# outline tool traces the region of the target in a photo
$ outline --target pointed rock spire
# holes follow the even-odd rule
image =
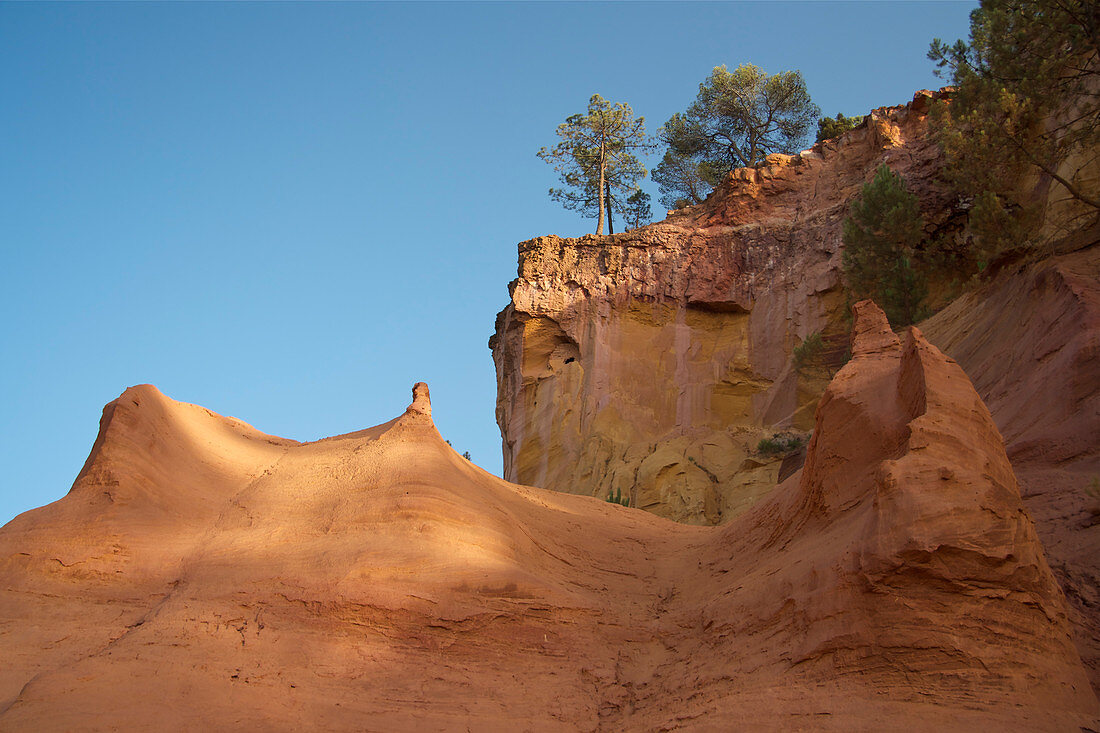
[[[406,410],[406,414],[419,414],[431,419],[431,405],[428,385],[424,382],[418,382],[412,387],[413,397],[413,401]]]
[[[852,356],[860,356],[873,354],[889,350],[898,350],[901,345],[899,338],[892,330],[885,314],[879,306],[870,300],[862,300],[852,306],[854,321],[852,340]]]

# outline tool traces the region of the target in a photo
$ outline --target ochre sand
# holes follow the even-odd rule
[[[596,499],[517,486],[489,475],[453,452],[435,430],[424,384],[402,417],[369,430],[303,444],[266,435],[239,421],[168,399],[151,386],[133,387],[107,407],[89,460],[66,498],[18,517],[0,531],[0,730],[738,730],[1069,730],[1096,725],[1097,703],[1070,637],[1064,599],[1049,570],[996,427],[963,371],[913,330],[898,339],[874,305],[858,304],[852,361],[833,379],[818,407],[805,466],[731,523],[718,527],[688,527]]]

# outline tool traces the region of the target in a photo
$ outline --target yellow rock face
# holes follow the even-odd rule
[[[755,371],[749,358],[749,313],[718,313],[634,300],[584,331],[579,346],[553,321],[539,316],[519,324],[521,387],[517,412],[524,414],[524,429],[509,464],[509,473],[532,485],[574,487],[579,492],[603,497],[619,493],[634,505],[679,522],[715,524],[748,503],[723,491],[738,473],[737,485],[761,486],[774,486],[780,462],[773,457],[745,472],[742,465],[766,431],[754,427],[754,399],[771,387],[773,381]]]

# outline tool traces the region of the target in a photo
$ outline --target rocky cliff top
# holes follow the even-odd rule
[[[703,204],[671,212],[664,221],[620,234],[568,239],[550,235],[519,243],[518,278],[509,286],[513,309],[537,315],[550,314],[568,320],[568,314],[585,300],[642,298],[661,300],[682,300],[702,308],[751,311],[755,300],[796,275],[823,289],[835,286],[841,223],[852,200],[880,163],[886,163],[905,178],[911,190],[919,197],[930,228],[938,227],[953,214],[951,198],[936,181],[941,153],[928,136],[926,118],[933,100],[945,97],[947,92],[919,91],[909,104],[872,110],[863,124],[839,137],[819,143],[797,155],[772,154],[758,167],[735,169]]]

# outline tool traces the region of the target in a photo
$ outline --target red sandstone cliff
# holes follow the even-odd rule
[[[1042,261],[1013,264],[992,281],[968,293],[922,325],[930,339],[960,362],[989,406],[1006,443],[1028,509],[1032,515],[1055,572],[1073,607],[1077,642],[1096,688],[1100,688],[1100,498],[1089,494],[1090,486],[1100,482],[1100,231],[1082,232],[1083,249]]]
[[[0,528],[0,730],[146,729],[327,730],[521,729],[576,730],[880,729],[904,720],[907,728],[929,730],[1064,730],[1096,724],[1097,704],[1069,635],[1066,608],[1024,508],[997,428],[963,371],[914,330],[899,341],[875,307],[857,309],[853,360],[832,381],[818,405],[805,468],[724,527],[690,527],[596,499],[516,486],[491,476],[454,453],[434,430],[424,386],[405,415],[375,428],[307,444],[284,441],[144,387],[131,389],[108,407],[92,456],[69,495]]]

